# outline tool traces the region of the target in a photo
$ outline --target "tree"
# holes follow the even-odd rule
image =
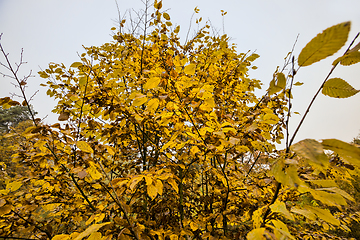
[[[0,131],[3,132],[9,132],[11,127],[16,127],[19,123],[23,121],[30,120],[31,118],[29,111],[28,113],[28,108],[24,106],[14,106],[8,109],[4,109],[0,106]]]
[[[62,64],[51,63],[47,69],[38,73],[47,80],[48,95],[59,100],[54,110],[63,124],[46,125],[32,117],[35,123],[21,134],[29,143],[14,157],[27,164],[28,176],[11,179],[0,192],[0,236],[58,239],[292,239],[330,238],[341,239],[341,235],[348,230],[347,217],[342,215],[343,211],[354,198],[338,186],[338,181],[349,181],[359,175],[360,159],[359,148],[332,138],[321,142],[309,139],[293,144],[294,138],[309,110],[305,114],[295,133],[291,137],[287,128],[291,112],[291,90],[295,85],[295,58],[290,52],[286,65],[291,67],[291,72],[276,71],[266,94],[258,99],[253,90],[261,87],[261,81],[249,78],[249,72],[258,55],[254,53],[237,53],[235,45],[230,43],[228,36],[211,35],[207,23],[191,39],[182,45],[178,36],[180,26],[173,27],[168,13],[162,11],[162,2],[155,1],[153,13],[148,14],[150,6],[147,2],[139,21],[131,30],[125,31],[125,19],[121,20],[113,42],[97,47],[86,47],[79,62],[75,62],[68,68]],[[337,52],[346,43],[351,23],[345,22],[326,29],[303,48],[297,60],[299,67],[305,67]],[[313,99],[321,92],[331,97],[349,97],[359,92],[341,79],[326,79]],[[351,49],[334,62],[334,68],[352,58],[351,64],[360,60],[357,55],[353,58]],[[338,161],[330,161],[324,150],[333,151],[339,155]],[[19,104],[10,98],[2,98],[0,102],[2,106]],[[277,151],[274,144],[285,138],[286,149]],[[21,90],[22,81],[12,72]],[[24,93],[25,105],[30,106]],[[353,216],[358,221],[356,212]]]

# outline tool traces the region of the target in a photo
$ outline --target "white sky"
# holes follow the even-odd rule
[[[298,34],[300,35],[294,52],[297,57],[302,48],[314,37],[323,30],[333,25],[346,21],[351,21],[352,25],[347,46],[360,29],[360,0],[253,0],[249,1],[241,0],[164,0],[162,9],[168,9],[173,23],[181,25],[181,34],[186,35],[193,10],[197,5],[201,12],[194,17],[203,17],[203,21],[209,19],[216,28],[222,28],[221,8],[228,12],[224,21],[225,31],[238,46],[238,52],[256,51],[261,57],[255,62],[259,69],[250,71],[250,77],[260,79],[264,84],[264,91],[268,86],[277,65],[282,66],[286,55],[291,49]],[[24,60],[29,63],[22,68],[20,76],[27,75],[32,68],[34,74],[47,67],[49,62],[63,63],[67,66],[78,60],[77,52],[83,53],[82,46],[100,45],[112,40],[110,28],[116,25],[114,21],[118,17],[115,0],[0,0],[0,33],[4,33],[1,42],[13,61],[18,62],[21,48],[24,48]],[[334,99],[321,95],[315,103],[297,136],[296,141],[306,138],[322,139],[327,138],[335,138],[345,141],[350,141],[359,134],[360,127],[359,94],[347,99]],[[295,80],[306,83],[293,91],[294,99],[293,110],[303,114],[312,97],[330,69],[332,61],[346,50],[346,46],[334,56],[308,67],[300,69]],[[31,79],[27,92],[29,96],[37,90],[41,89],[32,103],[41,118],[49,114],[44,122],[53,123],[58,117],[50,112],[55,103],[46,96],[46,88],[38,86],[44,80],[37,76]],[[340,77],[347,81],[356,89],[360,89],[360,63],[349,67],[339,66],[331,77]],[[144,6],[140,0],[118,0],[121,13],[130,8],[138,10]],[[0,77],[0,97],[8,96],[10,92],[18,91],[9,83],[11,79]],[[291,130],[293,132],[301,117],[295,115],[291,120]],[[5,61],[1,55],[0,61]]]

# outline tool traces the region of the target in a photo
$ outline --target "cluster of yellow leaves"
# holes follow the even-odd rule
[[[257,68],[251,64],[260,55],[239,53],[227,36],[210,36],[208,23],[188,42],[181,44],[178,35],[180,27],[172,29],[169,14],[161,11],[162,2],[154,1],[154,12],[146,23],[147,31],[143,36],[119,31],[114,36],[114,41],[98,47],[87,47],[79,62],[74,62],[68,69],[62,64],[51,63],[47,69],[39,73],[41,77],[51,79],[46,83],[48,95],[59,101],[53,111],[64,124],[38,125],[29,128],[21,134],[30,142],[12,158],[25,164],[29,176],[19,179],[9,179],[0,191],[0,234],[17,233],[14,237],[31,236],[43,236],[55,240],[106,239],[240,239],[289,239],[310,234],[318,229],[309,225],[316,224],[325,231],[337,228],[346,229],[346,222],[328,210],[326,206],[336,207],[334,211],[342,211],[353,198],[335,183],[341,176],[348,181],[360,166],[360,151],[348,144],[335,140],[325,140],[321,143],[314,140],[304,140],[292,146],[291,152],[277,151],[274,144],[283,139],[290,94],[287,76],[281,72],[276,72],[266,95],[259,99],[253,92],[261,86],[260,81],[249,78],[248,71]],[[299,66],[307,66],[337,51],[346,41],[350,23],[344,23],[324,31],[305,47],[299,57]],[[334,79],[324,86],[324,95],[346,97],[358,92]],[[338,161],[330,162],[323,149],[332,150],[342,158]],[[277,199],[271,200],[278,189],[277,184],[284,185]],[[12,105],[11,99],[1,99],[2,106]],[[119,25],[124,28],[125,20]]]

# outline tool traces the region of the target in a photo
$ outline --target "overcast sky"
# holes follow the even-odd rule
[[[302,48],[314,37],[323,30],[333,25],[346,21],[352,22],[348,45],[360,29],[360,0],[253,0],[249,1],[241,0],[164,0],[162,9],[168,9],[173,23],[181,25],[181,35],[186,34],[194,8],[198,7],[201,12],[194,17],[201,17],[205,20],[210,19],[213,25],[219,29],[223,26],[220,10],[228,11],[224,21],[224,32],[230,36],[233,42],[237,44],[239,52],[255,51],[261,56],[255,62],[259,69],[250,71],[250,77],[262,80],[264,91],[268,86],[277,65],[283,66],[285,56],[291,50],[296,38],[300,34],[295,50],[296,57]],[[4,33],[1,42],[6,51],[10,53],[10,60],[18,62],[22,47],[24,51],[24,60],[29,63],[21,69],[20,76],[27,75],[31,69],[37,77],[31,79],[27,92],[30,97],[34,91],[41,89],[32,103],[40,118],[49,115],[44,121],[52,124],[58,117],[50,112],[55,103],[45,95],[45,87],[39,87],[40,83],[46,81],[35,74],[40,70],[47,68],[49,62],[63,63],[68,67],[72,62],[79,61],[77,53],[83,53],[82,46],[100,45],[112,40],[110,28],[117,25],[114,21],[118,18],[115,0],[0,0],[0,33]],[[307,138],[321,139],[336,138],[345,141],[350,141],[359,134],[360,127],[360,94],[347,99],[334,99],[321,95],[311,110],[295,141]],[[303,114],[312,97],[330,69],[332,61],[346,50],[346,46],[334,56],[308,67],[300,69],[295,80],[305,83],[293,91],[294,99],[293,110]],[[360,63],[349,67],[340,66],[331,77],[340,77],[347,81],[356,89],[360,89]],[[122,14],[130,8],[136,11],[144,7],[140,0],[117,0]],[[0,76],[0,97],[8,96],[10,92],[17,92],[8,79]],[[301,117],[294,116],[291,120],[291,130],[293,132]],[[5,61],[0,55],[0,61]]]

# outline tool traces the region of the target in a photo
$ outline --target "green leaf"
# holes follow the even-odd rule
[[[338,51],[346,43],[350,29],[351,22],[344,22],[337,25],[328,28],[311,40],[302,50],[298,58],[298,62],[299,66],[308,66],[325,58],[332,55]]]
[[[94,224],[89,227],[83,232],[78,235],[74,240],[79,240],[83,239],[83,238],[88,236],[93,233],[96,232],[102,227],[106,225],[110,224],[110,222],[105,222],[107,223],[98,224]]]
[[[329,162],[328,158],[324,152],[321,144],[315,140],[311,139],[305,139],[293,145],[292,145],[291,149],[300,156],[304,157],[304,158],[309,160],[309,164],[314,166],[315,167],[325,167],[327,166]]]
[[[355,166],[360,167],[360,149],[352,145],[342,141],[335,139],[326,139],[322,141],[322,145],[324,149],[332,150],[333,151],[339,155],[346,163],[357,165]]]
[[[344,80],[340,78],[332,78],[325,82],[324,87],[323,85],[322,93],[325,95],[336,98],[345,98],[350,97],[358,93],[360,91],[355,89],[349,84]]]
[[[75,62],[71,64],[70,67],[72,68],[76,68],[83,65],[81,62]]]

